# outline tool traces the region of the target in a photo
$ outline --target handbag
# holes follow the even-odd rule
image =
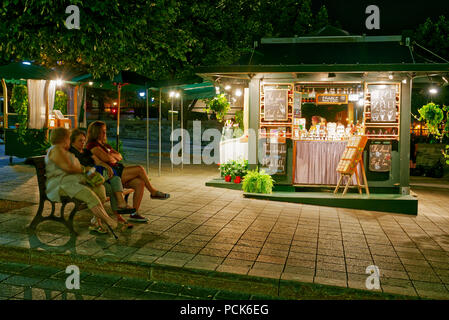
[[[104,177],[99,173],[97,172],[93,173],[95,174],[87,175],[87,174],[85,175],[87,184],[93,187],[96,187],[104,183],[105,181]]]

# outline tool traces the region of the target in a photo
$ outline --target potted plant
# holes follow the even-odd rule
[[[439,126],[440,126],[444,119],[444,111],[448,111],[448,109],[445,105],[441,109],[439,105],[437,105],[432,102],[422,106],[418,111],[421,117],[417,120],[425,120],[430,133],[436,136],[442,136],[439,130]]]
[[[208,99],[206,103],[206,108],[204,109],[208,114],[213,112],[214,114],[215,112],[216,117],[219,122],[223,122],[225,116],[230,109],[230,104],[224,94],[221,94],[216,96],[212,99]]]
[[[220,164],[219,170],[220,170],[221,177],[225,177],[224,178],[226,182],[231,182],[231,164],[228,160],[228,162]]]
[[[271,176],[265,173],[262,169],[261,173],[257,170],[250,171],[244,176],[242,188],[244,192],[251,193],[261,193],[268,194],[272,193],[273,184],[274,182]]]
[[[246,175],[248,167],[248,161],[246,160],[242,160],[238,161],[234,161],[232,165],[233,169],[232,170],[233,174],[232,175],[234,183],[241,183],[243,177]]]

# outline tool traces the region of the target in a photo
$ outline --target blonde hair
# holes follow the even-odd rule
[[[95,121],[88,126],[87,135],[87,142],[91,142],[98,141],[98,140],[100,137],[100,131],[102,127],[106,127],[106,123],[102,121]]]
[[[50,134],[50,143],[53,145],[58,144],[62,142],[67,138],[70,137],[70,131],[67,129],[63,127],[60,127],[53,129]]]

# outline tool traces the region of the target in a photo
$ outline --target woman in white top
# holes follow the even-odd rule
[[[64,128],[55,128],[50,135],[50,141],[52,146],[48,151],[45,159],[47,180],[46,185],[46,191],[48,198],[52,201],[61,202],[60,196],[68,196],[79,200],[86,203],[88,207],[97,218],[101,226],[101,221],[105,222],[108,226],[114,229],[121,228],[122,224],[118,223],[113,219],[109,217],[104,208],[101,200],[94,191],[84,184],[85,178],[86,168],[82,166],[79,161],[72,153],[68,152],[70,145],[70,131]],[[102,195],[105,191],[97,193]],[[103,184],[99,187],[104,189]]]

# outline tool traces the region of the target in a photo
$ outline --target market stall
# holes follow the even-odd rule
[[[412,40],[402,36],[342,36],[330,34],[306,37],[262,39],[260,45],[254,50],[258,53],[243,58],[236,64],[229,66],[204,66],[197,69],[198,74],[211,81],[232,83],[236,79],[246,79],[249,92],[249,129],[256,133],[248,137],[248,152],[250,169],[263,169],[271,174],[277,186],[291,186],[290,190],[297,191],[304,187],[322,190],[324,186],[333,189],[340,179],[340,162],[344,159],[348,141],[357,136],[367,138],[357,162],[359,178],[366,176],[370,190],[389,194],[406,195],[410,194],[409,181],[410,125],[411,91],[414,78],[424,79],[429,71],[435,76],[448,76],[449,63],[430,63],[421,56],[413,56]],[[357,190],[356,177],[352,176],[350,182]],[[414,202],[409,209],[416,214],[417,206]],[[389,210],[397,204],[390,203],[383,210]],[[315,203],[323,202],[320,194]],[[301,195],[292,195],[296,202]],[[335,202],[332,196],[327,203]]]

